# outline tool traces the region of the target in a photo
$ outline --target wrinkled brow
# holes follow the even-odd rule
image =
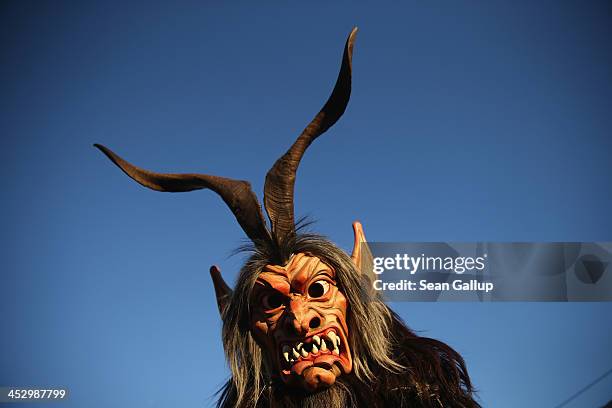
[[[253,294],[256,295],[259,293],[267,291],[277,291],[287,295],[291,290],[291,286],[288,277],[287,273],[283,273],[270,271],[263,271],[258,276],[253,289]]]

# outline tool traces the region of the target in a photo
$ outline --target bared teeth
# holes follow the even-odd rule
[[[341,339],[332,329],[323,335],[323,339],[320,335],[313,335],[311,341],[307,343],[301,342],[297,342],[294,347],[286,346],[288,345],[283,346],[282,354],[286,362],[294,363],[301,358],[307,358],[311,352],[314,356],[320,352],[326,352],[330,351],[333,355],[340,356],[340,349]]]
[[[335,332],[331,331],[326,334],[328,338],[331,342],[331,346],[332,352],[335,356],[340,354],[340,350],[339,349],[341,341],[340,339]]]

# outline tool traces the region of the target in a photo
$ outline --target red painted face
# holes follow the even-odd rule
[[[348,341],[347,312],[347,301],[336,285],[336,275],[334,270],[316,257],[300,253],[293,256],[285,266],[267,265],[260,274],[256,282],[251,300],[251,330],[256,340],[262,349],[274,376],[279,377],[287,385],[301,387],[311,391],[332,385],[341,374],[349,374],[352,370],[352,359]]]

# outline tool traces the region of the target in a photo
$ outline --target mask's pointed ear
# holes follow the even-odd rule
[[[354,248],[351,257],[357,269],[362,272],[370,273],[372,272],[373,260],[372,254],[368,246],[362,226],[359,221],[356,221],[352,224],[354,233]]]
[[[221,315],[222,315],[232,295],[232,291],[225,281],[221,275],[220,269],[215,265],[210,267],[210,272],[213,283],[217,301],[219,311]]]

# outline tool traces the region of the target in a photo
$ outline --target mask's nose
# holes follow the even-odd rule
[[[292,298],[289,304],[286,318],[288,329],[298,336],[304,336],[311,330],[320,327],[322,322],[322,318],[314,309],[310,308],[307,301],[301,297],[297,297]]]

